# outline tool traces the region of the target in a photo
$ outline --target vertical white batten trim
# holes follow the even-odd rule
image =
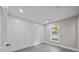
[[[78,17],[78,50],[79,48],[79,15]]]

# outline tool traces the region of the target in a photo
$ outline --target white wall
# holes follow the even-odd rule
[[[3,7],[1,7],[2,9],[1,13],[2,11],[2,16],[1,15],[0,18],[2,17],[2,18],[1,22],[2,20],[2,26],[1,24],[2,29],[1,33],[2,31],[2,37],[1,42],[0,51],[7,51],[8,48],[6,47],[7,37],[7,13],[8,9],[5,7],[7,6]]]
[[[24,19],[21,19],[17,17],[9,15],[8,17],[7,26],[7,39],[9,44],[10,42],[11,46],[9,47],[9,51],[13,51],[19,49],[20,49],[31,46],[37,44],[41,43],[44,38],[44,32],[43,34],[44,30],[44,29],[43,25],[31,22],[28,21]]]
[[[4,11],[3,16],[3,20],[2,17],[1,11],[2,12],[0,8],[0,51],[13,51],[27,47],[35,45],[43,42],[44,38],[44,29],[43,25],[33,22],[31,22],[27,20],[21,19],[17,17],[9,15],[7,15],[8,13],[7,14],[8,8],[2,7],[3,9],[3,13]],[[6,44],[10,44],[12,46],[6,46]],[[2,31],[3,28],[3,33]]]
[[[79,48],[79,15],[78,17],[78,50]]]
[[[76,48],[77,48],[78,42],[77,43],[78,39],[77,36],[78,38],[78,30],[77,32],[78,26],[77,28],[78,22],[77,24],[78,20],[78,17],[76,16],[77,17],[72,17],[67,19],[56,22],[51,23],[46,25],[45,29],[46,27],[46,34],[45,32],[46,36],[45,35],[46,39],[45,41],[51,42],[50,39],[50,25],[60,25],[61,27],[61,35],[60,33],[61,37],[59,45],[60,44],[61,44],[65,46]],[[53,43],[53,42],[52,41],[52,43]]]
[[[2,45],[2,12],[0,7],[0,48]]]

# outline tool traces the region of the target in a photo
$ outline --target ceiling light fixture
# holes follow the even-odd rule
[[[23,9],[19,9],[19,12],[23,13],[24,12]]]

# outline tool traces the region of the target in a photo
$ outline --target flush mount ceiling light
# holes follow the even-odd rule
[[[48,23],[54,20],[52,19],[48,19],[50,20],[45,21],[45,23]]]
[[[23,9],[19,9],[19,12],[23,13],[24,12]]]

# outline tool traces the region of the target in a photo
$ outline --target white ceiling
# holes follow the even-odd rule
[[[47,22],[45,21],[50,21],[48,22],[52,21],[56,21],[59,20],[70,17],[74,16],[79,14],[79,7],[77,6],[57,6],[59,7],[53,6],[9,6],[9,13],[16,16],[24,18],[30,20],[44,24]],[[22,14],[21,12],[20,14],[19,9],[23,9],[24,11]]]

